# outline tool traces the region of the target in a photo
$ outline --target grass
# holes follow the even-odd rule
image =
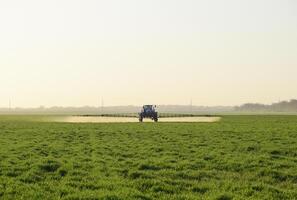
[[[92,200],[101,199],[109,200],[132,199],[146,200],[153,199],[215,199],[219,200],[242,199],[297,199],[297,116],[225,116],[221,122],[211,123],[160,123],[156,124],[148,123],[140,124],[136,123],[116,124],[76,124],[41,122],[34,122],[29,120],[38,117],[0,116],[0,199],[61,199],[74,200],[85,199]]]

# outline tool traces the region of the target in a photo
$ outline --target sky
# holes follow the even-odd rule
[[[13,107],[64,106],[101,106],[102,98],[105,106],[155,104],[189,104],[211,106],[224,105],[238,105],[248,102],[269,103],[297,98],[297,0],[149,0],[50,0],[10,0],[0,2],[0,107],[8,107],[10,98]]]

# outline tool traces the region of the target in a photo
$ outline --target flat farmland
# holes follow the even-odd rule
[[[220,200],[239,199],[297,199],[297,116],[223,116],[220,121],[209,123],[104,123],[97,124],[92,123],[64,123],[37,121],[42,116],[0,116],[0,199],[70,199],[75,200],[86,199],[90,200],[103,199],[109,200],[130,199],[141,199],[145,200],[154,199],[216,199]]]

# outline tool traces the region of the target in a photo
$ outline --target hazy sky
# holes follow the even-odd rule
[[[189,104],[192,97],[194,105],[236,105],[247,102],[271,103],[279,100],[297,98],[297,0],[144,0],[14,0],[0,1],[0,107],[7,107],[10,97],[14,106],[35,107],[40,105],[51,106],[79,106],[88,105],[97,106],[102,96],[106,105],[138,105],[147,103],[156,104]]]

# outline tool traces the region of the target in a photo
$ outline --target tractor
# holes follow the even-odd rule
[[[156,106],[154,105],[144,105],[141,111],[141,113],[139,113],[139,122],[143,122],[144,117],[145,118],[149,118],[155,121],[156,122],[158,122],[158,113],[156,111]]]

